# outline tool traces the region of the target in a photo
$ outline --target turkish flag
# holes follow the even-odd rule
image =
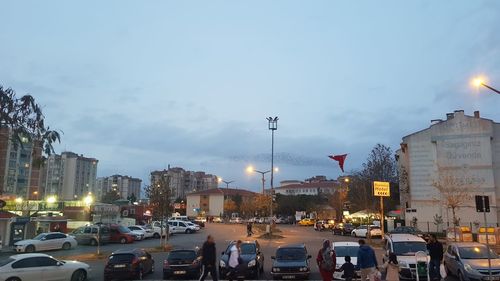
[[[344,172],[344,163],[347,156],[347,154],[342,154],[344,155],[329,155],[328,157],[338,162],[339,164],[340,169]]]

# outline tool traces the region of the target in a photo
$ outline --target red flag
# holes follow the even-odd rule
[[[344,172],[344,163],[347,156],[347,154],[342,154],[344,155],[329,155],[328,157],[338,162],[339,164],[340,169]]]

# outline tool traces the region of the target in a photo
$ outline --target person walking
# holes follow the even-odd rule
[[[218,281],[217,275],[216,264],[216,249],[214,240],[212,236],[208,235],[207,239],[204,243],[201,250],[201,258],[202,270],[202,274],[199,280],[204,281],[210,272],[213,281]]]
[[[252,224],[253,223],[249,222],[247,224],[247,237],[250,237],[253,233],[252,228]]]
[[[351,262],[351,257],[348,255],[344,257],[345,262],[340,268],[335,271],[339,272],[343,272],[342,278],[343,277],[345,281],[352,281],[355,276],[355,267]]]
[[[358,241],[359,247],[357,257],[357,266],[360,270],[361,276],[361,280],[365,281],[368,277],[372,281],[374,281],[377,271],[376,269],[378,265],[375,254],[374,250],[370,246],[366,245],[365,240],[361,239]]]
[[[386,272],[386,276],[385,280],[390,281],[399,281],[399,272],[401,271],[400,267],[398,263],[396,254],[395,254],[391,252],[389,255],[388,260],[380,267]]]
[[[429,266],[429,276],[431,280],[432,281],[441,279],[440,272],[440,267],[443,257],[443,248],[442,243],[438,241],[436,235],[431,233],[428,241],[427,248],[429,252],[430,259]]]
[[[317,257],[317,262],[320,273],[323,281],[332,281],[333,276],[336,266],[336,256],[335,251],[332,250],[331,246],[331,242],[328,240],[324,240],[322,248],[319,251]]]
[[[228,261],[229,269],[227,276],[228,280],[231,281],[237,277],[238,272],[238,268],[240,264],[241,259],[240,257],[241,249],[241,245],[242,241],[238,240],[235,245],[232,246],[230,250],[229,259]]]

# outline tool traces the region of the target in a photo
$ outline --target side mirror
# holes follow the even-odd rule
[[[277,258],[275,256],[271,256],[271,259],[274,260]]]
[[[63,266],[61,265],[65,264],[60,261],[58,261],[56,265],[59,266]]]
[[[311,259],[312,257],[313,256],[309,255],[308,254],[307,259]]]
[[[40,239],[42,240],[40,241],[45,241],[47,239],[44,237]]]

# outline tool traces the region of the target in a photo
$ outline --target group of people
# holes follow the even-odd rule
[[[214,238],[210,235],[208,235],[207,239],[204,243],[200,251],[201,257],[202,273],[199,280],[204,281],[206,277],[210,274],[212,278],[212,280],[217,281],[218,279],[217,275],[216,256],[216,250]],[[243,241],[239,240],[231,247],[228,262],[229,270],[226,278],[231,281],[236,277],[237,269],[241,261],[240,253],[241,251],[240,247],[242,242]]]
[[[360,271],[360,275],[362,281],[368,279],[371,281],[381,280],[381,271],[385,272],[385,280],[390,281],[399,281],[399,275],[401,268],[399,264],[395,253],[389,253],[387,261],[379,267],[374,250],[361,239],[358,241],[359,245],[357,256],[357,264],[355,267],[351,262],[351,256],[345,256],[345,262],[340,268],[336,269],[336,253],[331,247],[331,243],[328,239],[323,242],[323,247],[319,250],[316,261],[323,281],[332,281],[334,271],[343,272],[343,276],[346,281],[350,281],[356,277],[356,270]],[[437,281],[441,280],[441,265],[443,258],[443,245],[439,242],[434,234],[430,234],[427,246],[430,259],[428,267],[429,271],[429,277],[431,281]]]

